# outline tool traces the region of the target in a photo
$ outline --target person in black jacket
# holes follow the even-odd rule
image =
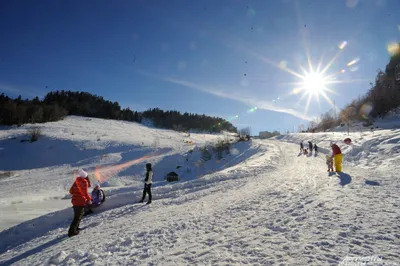
[[[316,154],[318,151],[318,147],[315,143],[314,146],[314,150]]]
[[[309,150],[311,154],[312,153],[313,147],[313,145],[311,141],[308,141],[309,146]]]
[[[303,152],[304,146],[302,140],[300,143],[300,152]]]
[[[139,203],[143,203],[146,196],[147,193],[149,195],[149,199],[147,203],[148,204],[150,204],[152,202],[152,198],[151,189],[153,175],[152,166],[150,163],[147,163],[146,166],[146,176],[144,182],[145,182],[144,187],[142,198],[139,202]]]

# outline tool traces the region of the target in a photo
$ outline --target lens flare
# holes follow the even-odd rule
[[[255,16],[256,14],[255,10],[251,8],[247,10],[247,15],[246,13],[247,17],[251,18]]]
[[[343,41],[339,46],[339,49],[342,50],[345,48],[348,42],[347,41]]]
[[[296,94],[300,93],[301,89],[302,88],[295,88],[292,90],[292,94]]]
[[[354,72],[358,70],[360,68],[357,66],[353,66],[355,67],[350,68],[350,71]]]
[[[398,55],[400,54],[400,44],[398,43],[393,42],[393,43],[388,44],[387,48],[388,52],[391,56]]]
[[[374,107],[373,106],[371,103],[366,103],[362,105],[359,111],[360,115],[365,119],[367,119],[370,114],[372,111]]]
[[[107,181],[111,178],[116,175],[120,172],[126,169],[131,166],[142,162],[149,158],[157,156],[162,154],[161,150],[158,152],[154,152],[137,159],[126,162],[121,164],[109,166],[96,166],[94,173],[94,176],[99,183],[102,183]]]
[[[359,61],[359,58],[357,58],[353,60],[348,63],[347,62],[347,66],[351,66],[355,64]]]
[[[287,68],[288,63],[284,60],[283,60],[279,63],[279,67],[285,69],[283,68]]]

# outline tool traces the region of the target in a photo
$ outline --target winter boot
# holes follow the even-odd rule
[[[145,204],[147,205],[152,203],[153,202],[149,201]]]
[[[68,233],[68,237],[70,237],[78,235],[80,231],[78,230],[75,232],[70,232]]]

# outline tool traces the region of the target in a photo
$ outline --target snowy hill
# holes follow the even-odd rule
[[[200,148],[207,142],[214,142],[224,136],[195,134],[189,136],[166,130],[158,130],[127,122],[71,117],[63,121],[43,125],[44,138],[35,143],[20,143],[26,128],[1,130],[0,168],[5,172],[0,180],[1,219],[0,246],[0,265],[277,265],[337,265],[352,258],[373,260],[386,265],[400,265],[400,226],[398,222],[400,215],[399,149],[400,130],[365,132],[361,136],[351,135],[353,145],[340,144],[344,154],[344,172],[340,174],[327,174],[324,154],[329,152],[329,141],[343,141],[346,133],[294,134],[280,137],[276,140],[257,140],[234,144],[222,159],[214,158],[206,161]],[[83,218],[81,234],[70,239],[66,235],[72,216],[67,190],[73,181],[73,170],[79,167],[87,169],[91,175],[96,168],[105,175],[107,200],[94,214]],[[153,203],[149,205],[135,204],[141,195],[144,164],[149,161],[153,163],[156,180],[153,191]],[[298,144],[300,140],[317,142],[322,153],[316,156],[300,156]],[[164,182],[163,175],[168,171],[177,171],[183,179],[175,183]],[[193,141],[195,145],[184,142]]]
[[[214,142],[225,137],[221,135],[193,134],[188,135],[183,133],[146,127],[137,123],[71,116],[62,121],[40,124],[42,136],[36,143],[23,142],[28,139],[27,130],[38,125],[26,125],[21,127],[5,128],[0,131],[0,210],[2,214],[0,225],[0,230],[45,213],[70,206],[68,191],[74,179],[74,170],[81,168],[87,169],[92,174],[97,166],[101,166],[103,173],[109,165],[119,168],[107,174],[113,176],[108,180],[101,180],[104,185],[111,189],[127,186],[133,186],[141,189],[144,172],[144,161],[154,163],[156,172],[155,181],[163,181],[165,174],[176,169],[178,165],[184,165],[188,152],[196,147],[200,147],[207,142]],[[183,178],[192,179],[193,175],[185,174]],[[91,174],[92,184],[98,181]],[[197,153],[188,155],[194,157]]]

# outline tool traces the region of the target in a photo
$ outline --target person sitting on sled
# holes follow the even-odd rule
[[[93,213],[93,210],[91,209],[99,207],[105,200],[105,195],[103,190],[101,189],[99,184],[96,184],[91,194],[92,202],[92,204],[87,204],[86,203],[84,216]]]
[[[307,155],[308,153],[308,149],[306,147],[303,152],[304,155]]]
[[[333,160],[332,156],[326,155],[326,163],[328,167],[328,172],[332,172],[334,171],[333,168]]]

